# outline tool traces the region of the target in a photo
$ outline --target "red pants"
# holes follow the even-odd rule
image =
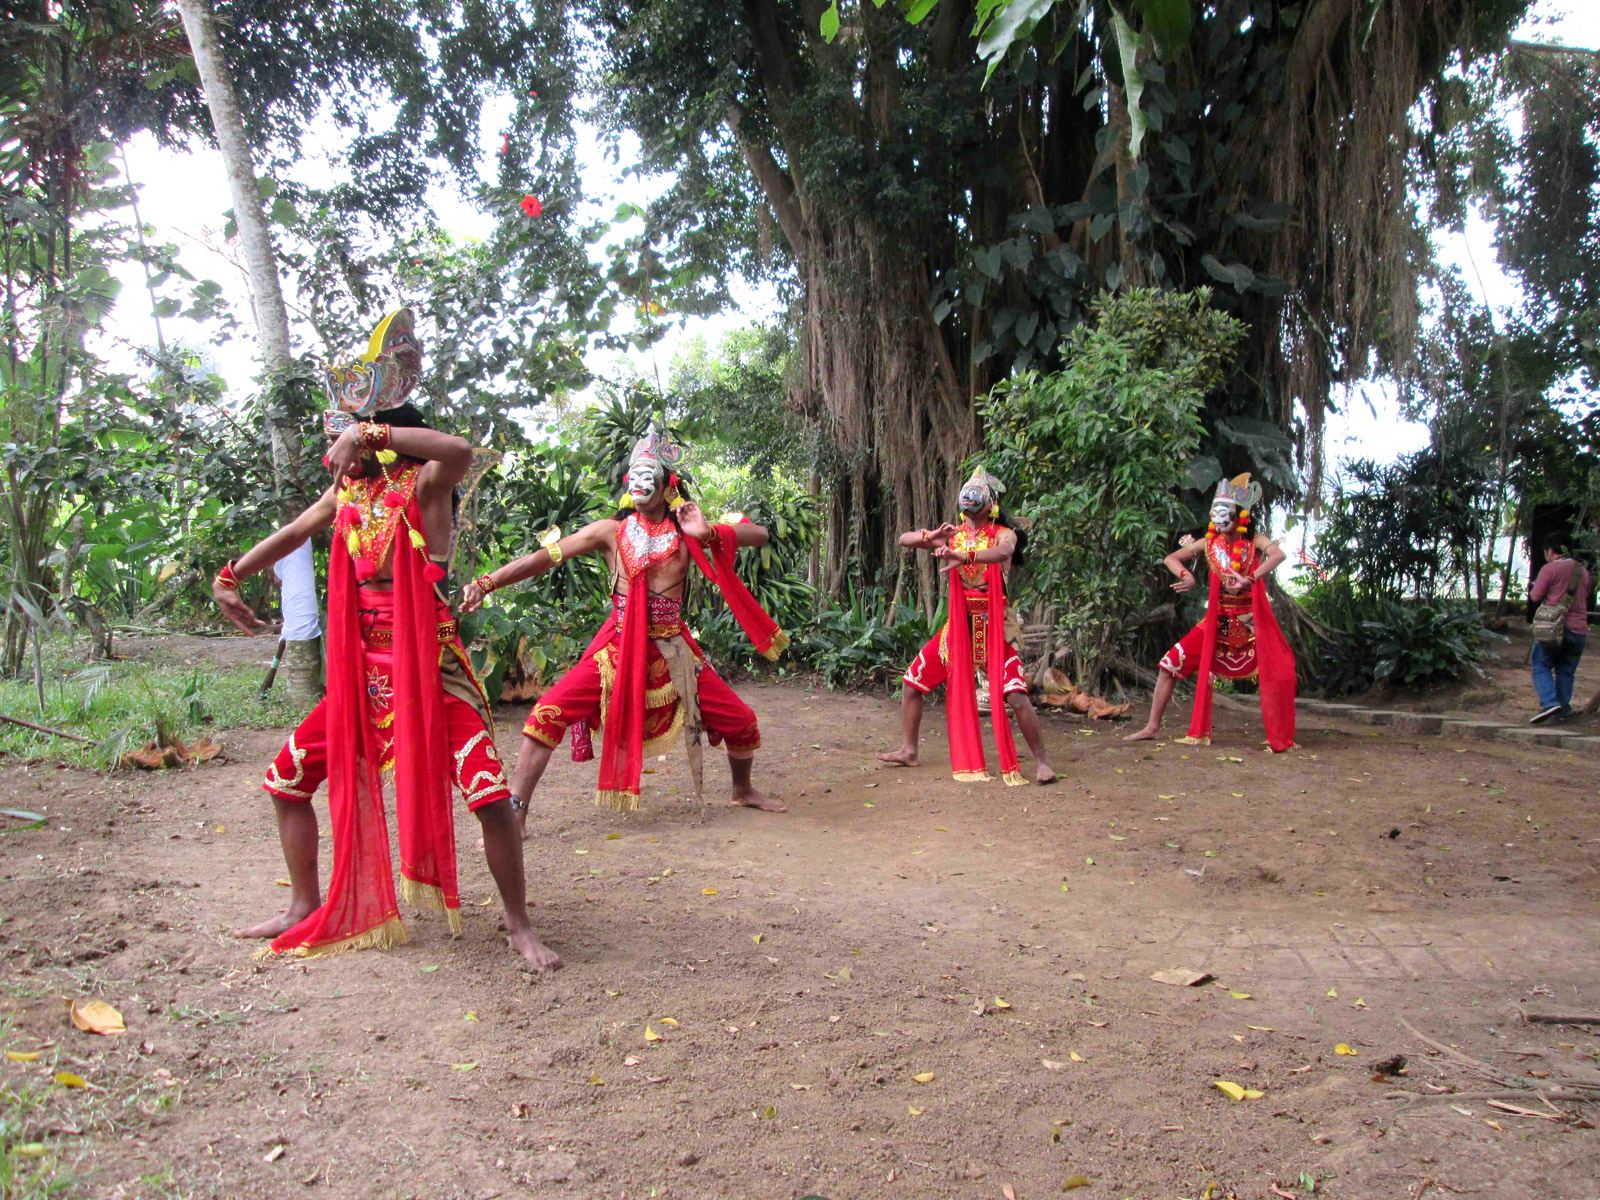
[[[908,667],[902,678],[904,683],[922,694],[928,694],[945,682],[948,672],[947,626],[928,641]],[[1001,692],[1003,696],[1017,691],[1026,694],[1028,689],[1017,650],[1006,642]],[[985,668],[983,642],[974,639],[975,651],[979,660],[976,665],[981,670]],[[995,684],[990,680],[991,692]]]
[[[1255,640],[1247,596],[1245,607],[1231,609],[1225,605],[1218,619],[1218,631],[1211,672],[1218,677],[1232,679],[1251,679],[1257,675]],[[1178,679],[1187,679],[1198,671],[1203,645],[1204,621],[1194,627],[1164,655],[1159,664],[1161,670]]]
[[[445,694],[444,708],[453,760],[452,777],[471,810],[511,796],[496,749],[480,713],[459,697]],[[327,774],[325,725],[327,700],[321,700],[288,739],[268,770],[263,787],[272,796],[293,801],[309,801]],[[392,721],[377,730],[382,769],[394,767]]]
[[[616,651],[615,642],[584,658],[537,700],[523,729],[525,735],[553,748],[559,744],[567,728],[580,720],[595,724],[603,718],[602,699],[609,696]],[[710,667],[702,662],[696,679],[702,725],[714,746],[721,739],[732,757],[750,757],[761,744],[757,716]],[[644,733],[644,752],[646,756],[665,752],[681,732],[682,716],[666,662],[653,641],[648,644]]]

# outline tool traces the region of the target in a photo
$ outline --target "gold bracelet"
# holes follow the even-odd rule
[[[548,551],[552,567],[563,562],[564,555],[559,542],[554,542],[545,547]]]
[[[474,583],[485,596],[497,590],[496,586],[493,581],[491,575],[486,573],[474,580]]]

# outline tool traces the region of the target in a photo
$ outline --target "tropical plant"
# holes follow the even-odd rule
[[[1068,337],[1065,368],[1052,373],[1023,372],[996,387],[982,408],[986,428],[985,465],[1008,485],[1007,504],[1033,523],[1028,546],[1032,588],[1053,609],[1056,633],[1072,654],[1075,676],[1092,692],[1110,654],[1149,605],[1152,574],[1170,546],[1172,531],[1192,518],[1180,492],[1214,482],[1217,463],[1195,458],[1204,438],[1200,415],[1207,392],[1218,385],[1243,331],[1236,321],[1212,309],[1205,288],[1189,294],[1136,290],[1097,299],[1091,306],[1091,324],[1080,326]]]
[[[1361,622],[1361,653],[1375,681],[1403,687],[1460,679],[1471,673],[1482,674],[1481,662],[1487,650],[1490,635],[1484,626],[1482,612],[1474,605],[1404,604],[1386,600],[1372,617]]]

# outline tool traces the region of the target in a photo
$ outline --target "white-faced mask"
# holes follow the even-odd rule
[[[647,503],[659,493],[661,480],[657,466],[649,462],[639,462],[630,467],[627,477],[627,488],[636,505]]]
[[[1229,532],[1234,528],[1237,522],[1237,510],[1233,505],[1220,501],[1214,503],[1210,510],[1210,520],[1218,532]]]

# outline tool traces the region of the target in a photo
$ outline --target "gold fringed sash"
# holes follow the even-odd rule
[[[409,943],[409,935],[400,917],[396,916],[367,932],[335,942],[295,947],[279,952],[273,950],[270,943],[254,952],[251,957],[257,961],[291,957],[304,958],[328,956],[371,949],[392,949]]]

